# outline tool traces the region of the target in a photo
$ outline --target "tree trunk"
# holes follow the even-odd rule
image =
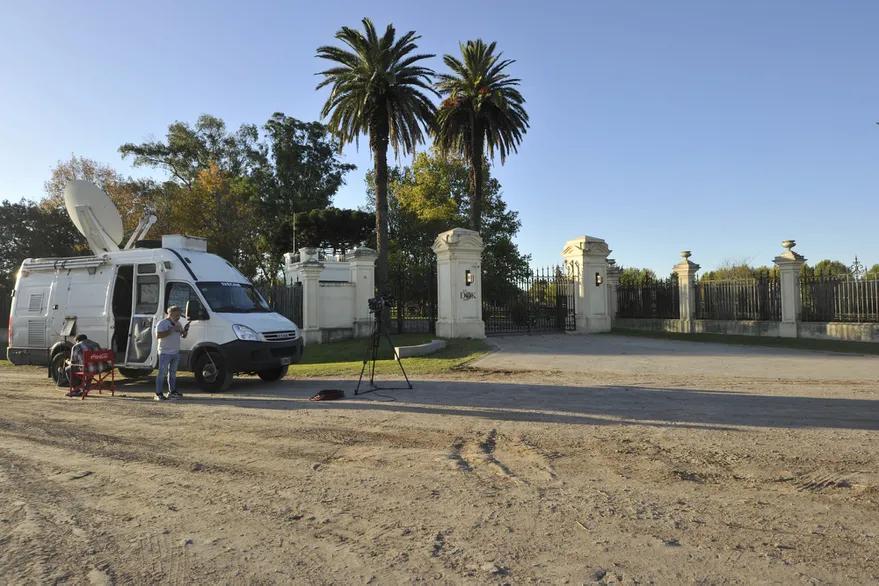
[[[483,204],[483,139],[482,133],[479,128],[474,128],[471,140],[471,147],[470,152],[471,156],[469,176],[471,199],[470,219],[471,229],[477,232],[481,232],[481,220]]]
[[[376,208],[376,228],[377,258],[375,268],[375,283],[377,294],[384,295],[390,293],[388,263],[389,254],[388,211],[388,169],[387,162],[388,134],[386,122],[384,126],[380,123],[373,126],[370,137],[373,152],[374,164]],[[389,324],[390,318],[388,311],[383,311],[383,325]]]

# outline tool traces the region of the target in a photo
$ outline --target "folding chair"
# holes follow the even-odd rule
[[[85,399],[89,392],[96,389],[101,395],[103,390],[110,390],[111,396],[115,396],[115,376],[114,352],[110,349],[99,349],[97,350],[84,350],[83,355],[82,378],[82,393],[81,398]],[[74,369],[71,368],[71,375]]]

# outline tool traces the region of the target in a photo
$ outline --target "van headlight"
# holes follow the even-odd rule
[[[233,330],[236,335],[240,340],[247,341],[263,341],[262,336],[251,328],[245,325],[235,324],[233,326]]]

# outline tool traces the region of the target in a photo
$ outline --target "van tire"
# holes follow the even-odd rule
[[[266,382],[273,382],[281,379],[287,374],[288,370],[288,366],[280,366],[280,367],[258,371],[257,374],[259,378]]]
[[[142,379],[147,377],[151,375],[153,371],[149,370],[132,368],[118,367],[119,373],[129,379]]]
[[[68,350],[62,350],[55,353],[52,357],[50,363],[50,371],[52,379],[58,387],[65,387],[69,386],[69,382],[65,367],[65,361],[69,358],[70,354]]]
[[[200,388],[206,392],[217,392],[227,390],[231,384],[233,378],[233,374],[227,367],[225,361],[220,353],[215,351],[204,351],[198,355],[193,366],[193,371],[197,382]]]

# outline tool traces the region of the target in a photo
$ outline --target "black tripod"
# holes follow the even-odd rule
[[[409,380],[392,340],[389,334],[385,331],[382,316],[382,306],[373,310],[374,318],[367,354],[364,359],[359,379],[356,387],[354,391],[354,395],[362,394],[379,390],[398,390],[411,389],[414,387]],[[374,381],[376,361],[380,344],[383,336],[386,339],[393,351],[396,360],[405,379],[407,387],[384,387],[376,385]],[[369,389],[361,392],[360,388],[368,363],[370,366]]]

